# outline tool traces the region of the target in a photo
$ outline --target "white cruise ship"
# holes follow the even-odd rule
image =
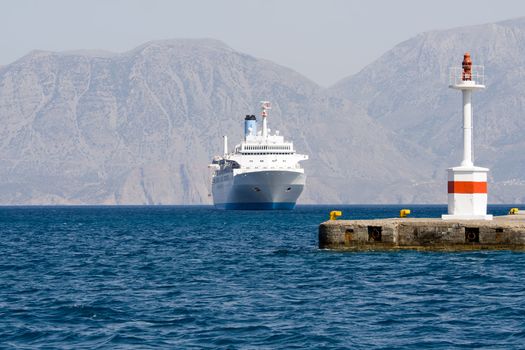
[[[304,188],[306,176],[299,162],[308,159],[307,155],[297,154],[292,142],[287,141],[276,131],[272,136],[267,124],[268,112],[271,108],[269,101],[262,101],[261,106],[262,130],[257,131],[257,121],[255,115],[247,115],[245,119],[244,132],[244,140],[234,148],[232,152],[228,152],[227,136],[224,136],[224,154],[220,156],[215,156],[210,166],[213,170],[212,181],[212,190],[214,205],[221,209],[261,210],[276,209],[294,209],[297,200]]]

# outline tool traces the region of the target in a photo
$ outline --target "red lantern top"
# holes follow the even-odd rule
[[[465,81],[471,81],[472,79],[472,63],[469,52],[465,53],[464,58],[462,64],[463,71],[462,74],[462,80]]]

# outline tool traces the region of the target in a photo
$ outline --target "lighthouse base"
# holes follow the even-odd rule
[[[453,215],[443,214],[442,217],[443,220],[493,220],[493,215],[489,214],[487,215]]]
[[[461,166],[448,169],[448,214],[442,216],[442,220],[492,220],[493,216],[487,214],[487,174],[489,169],[480,167],[470,166]]]

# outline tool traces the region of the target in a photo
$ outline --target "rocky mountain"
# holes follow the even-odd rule
[[[314,83],[287,68],[237,52],[215,40],[174,40],[148,43],[124,54],[110,54],[106,52],[33,52],[0,70],[0,204],[172,204],[211,203],[208,196],[210,176],[207,166],[214,154],[220,153],[222,146],[221,135],[228,134],[233,142],[240,139],[244,114],[257,114],[258,102],[263,99],[271,100],[274,106],[269,122],[271,128],[293,138],[298,149],[312,157],[305,165],[309,176],[307,189],[302,197],[302,203],[409,201],[410,197],[387,188],[397,188],[401,179],[422,177],[419,171],[410,171],[410,159],[398,152],[396,136],[367,115],[365,111],[344,99],[332,96]]]
[[[325,89],[288,68],[238,52],[215,40],[176,40],[149,42],[128,52],[118,54],[98,51],[52,52],[35,51],[0,69],[0,204],[189,204],[212,203],[209,194],[210,173],[207,168],[212,156],[221,152],[223,134],[229,134],[230,148],[241,136],[244,114],[257,114],[260,99],[274,102],[268,125],[293,140],[298,150],[311,156],[304,164],[308,175],[307,186],[300,203],[446,203],[445,168],[459,163],[461,136],[461,99],[459,93],[448,89],[448,66],[460,64],[464,50],[470,50],[475,62],[486,66],[488,89],[475,96],[475,134],[477,163],[491,167],[490,202],[525,202],[525,191],[522,111],[522,86],[525,19],[494,24],[424,33],[397,46],[359,73],[342,81],[330,89]]]
[[[365,109],[370,116],[403,139],[419,144],[428,152],[432,166],[433,180],[441,180],[444,167],[457,165],[461,159],[462,139],[461,129],[462,125],[461,94],[448,88],[450,66],[461,66],[462,56],[465,51],[470,51],[475,64],[485,65],[487,90],[474,94],[474,136],[476,164],[491,168],[489,202],[525,203],[525,140],[523,136],[525,129],[524,107],[525,99],[525,17],[497,23],[423,33],[398,45],[357,74],[342,80],[329,90],[334,93],[355,103]]]

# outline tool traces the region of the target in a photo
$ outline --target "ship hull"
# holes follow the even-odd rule
[[[235,175],[228,180],[214,184],[212,189],[215,207],[220,209],[243,210],[289,210],[294,208],[297,200],[303,190],[305,183],[305,176],[303,172],[275,170],[268,170],[266,171],[248,172]]]

